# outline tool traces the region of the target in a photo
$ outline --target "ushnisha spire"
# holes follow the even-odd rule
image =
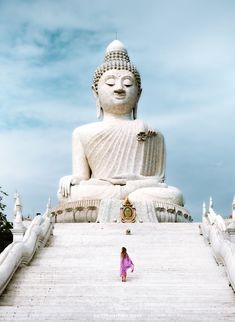
[[[98,84],[99,80],[103,74],[107,71],[112,69],[121,70],[127,70],[131,72],[132,72],[135,77],[138,86],[139,92],[140,95],[141,91],[141,80],[140,75],[138,71],[134,65],[130,62],[130,57],[129,59],[128,53],[122,42],[118,40],[113,40],[107,47],[105,53],[104,63],[96,69],[96,70],[93,77],[93,87],[97,94],[98,92]]]
[[[105,60],[105,62],[120,60],[127,61],[125,62],[130,62],[130,61],[127,50],[125,48],[123,43],[118,40],[115,40],[111,42],[106,49]]]
[[[122,51],[126,53],[127,53],[127,51],[123,43],[119,40],[116,39],[114,40],[110,43],[106,49],[106,54],[110,52],[111,51]]]
[[[106,50],[106,54],[112,51],[122,51],[126,53],[127,53],[127,49],[126,51],[124,44],[120,41],[116,39],[117,40],[113,40],[107,47]]]

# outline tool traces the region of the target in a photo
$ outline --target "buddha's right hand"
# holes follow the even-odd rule
[[[79,177],[71,175],[67,176],[65,176],[60,179],[59,184],[59,191],[58,191],[63,197],[67,198],[71,193],[71,186],[79,184],[82,179]]]
[[[71,175],[67,176],[65,176],[60,179],[59,184],[59,192],[62,196],[67,198],[70,195],[71,191],[71,186],[73,183],[73,176]]]

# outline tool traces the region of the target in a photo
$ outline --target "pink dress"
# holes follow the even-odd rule
[[[134,270],[134,265],[132,261],[129,257],[128,255],[123,258],[121,256],[120,265],[120,276],[126,276],[127,270],[128,268],[132,268],[130,269]]]

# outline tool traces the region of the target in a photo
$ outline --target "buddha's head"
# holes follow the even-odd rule
[[[103,112],[107,112],[118,115],[132,113],[134,120],[137,116],[137,106],[141,93],[141,80],[140,75],[135,66],[131,64],[128,54],[122,43],[115,39],[106,49],[105,62],[97,68],[94,74],[92,88],[96,98],[97,110],[97,117],[102,117]]]

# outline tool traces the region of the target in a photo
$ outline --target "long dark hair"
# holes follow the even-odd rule
[[[121,258],[126,258],[124,257],[128,256],[127,251],[125,247],[122,247],[121,254]]]

